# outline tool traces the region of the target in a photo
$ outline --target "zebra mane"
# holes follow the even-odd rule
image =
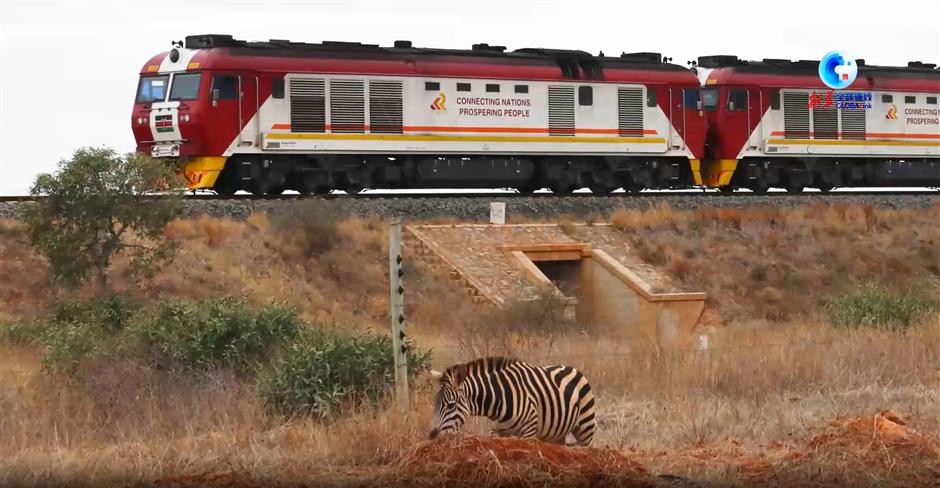
[[[496,356],[479,358],[469,362],[465,365],[468,369],[471,368],[475,369],[479,368],[483,368],[488,365],[490,370],[496,372],[519,362],[517,359],[508,357]]]

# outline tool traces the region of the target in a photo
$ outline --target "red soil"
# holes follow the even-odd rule
[[[390,474],[397,481],[407,485],[420,484],[453,487],[610,486],[633,487],[656,487],[656,481],[640,464],[615,449],[573,448],[536,441],[511,438],[446,435],[434,441],[423,441],[400,459]]]

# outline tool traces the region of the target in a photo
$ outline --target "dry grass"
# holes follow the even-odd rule
[[[891,409],[910,415],[926,433],[940,433],[940,370],[940,316],[938,322],[904,333],[870,330],[850,333],[817,326],[788,326],[782,330],[724,331],[713,339],[711,352],[649,350],[638,345],[568,337],[549,346],[530,342],[527,359],[537,363],[566,363],[582,368],[597,390],[600,425],[596,445],[631,451],[631,458],[652,470],[719,482],[742,479],[731,461],[700,464],[694,453],[740,449],[738,460],[764,452],[769,444],[816,436],[832,418]],[[414,386],[413,407],[409,412],[352,410],[341,421],[331,424],[267,416],[251,388],[224,373],[195,377],[169,377],[158,371],[130,369],[119,364],[102,365],[97,373],[70,383],[40,373],[35,349],[3,346],[0,367],[2,452],[0,483],[4,485],[79,482],[91,486],[119,480],[141,485],[164,478],[229,472],[241,480],[279,484],[301,479],[382,479],[383,468],[414,454],[428,430],[432,384],[424,377]],[[488,423],[477,420],[466,428],[471,433],[486,434]]]
[[[706,291],[710,306],[727,322],[815,320],[826,301],[860,282],[879,281],[894,286],[904,286],[918,281],[940,290],[940,207],[939,203],[928,209],[886,209],[854,205],[815,203],[790,208],[754,207],[744,209],[703,207],[694,211],[683,211],[660,205],[647,210],[623,209],[611,214],[610,222],[624,232],[625,238],[640,258],[664,269],[686,289]]]
[[[709,335],[709,351],[670,350],[593,331],[550,328],[550,305],[487,313],[468,303],[448,282],[406,265],[408,331],[423,348],[433,348],[436,370],[481,354],[511,354],[538,364],[565,363],[583,370],[594,386],[598,397],[599,432],[594,445],[623,464],[617,472],[598,471],[595,484],[612,474],[636,474],[637,462],[652,473],[668,473],[715,483],[782,483],[786,486],[812,486],[862,480],[854,474],[906,452],[845,434],[848,444],[821,442],[858,417],[889,409],[902,413],[908,423],[936,443],[940,425],[940,315],[907,332],[833,329],[813,318],[822,299],[845,288],[852,279],[905,282],[911,279],[937,280],[940,206],[921,211],[828,207],[681,212],[662,205],[648,211],[621,211],[611,218],[634,248],[691,288],[707,290],[714,306],[737,326],[702,330]],[[482,486],[533,486],[559,482],[572,465],[545,461],[543,447],[465,442],[456,438],[426,444],[433,384],[425,377],[413,385],[412,406],[407,412],[353,408],[335,424],[275,417],[265,412],[251,383],[225,372],[184,376],[122,363],[98,363],[83,378],[68,380],[40,373],[39,353],[34,346],[0,345],[0,486],[104,485],[179,486],[260,486],[310,484],[381,486],[404,474],[440,487],[446,479],[428,477],[422,468],[448,472],[467,458],[447,459],[447,448],[466,454],[481,446],[494,452],[495,462],[484,464]],[[308,318],[349,326],[387,327],[386,226],[375,219],[344,219],[332,227],[334,245],[311,252],[291,239],[281,242],[269,216],[255,213],[245,222],[206,218],[173,222],[166,233],[182,245],[176,263],[137,292],[149,298],[242,293],[259,302],[275,298],[295,305]],[[4,315],[33,316],[46,300],[36,276],[45,264],[31,252],[14,223],[0,225]],[[903,456],[920,477],[934,469],[932,461]],[[871,479],[891,486],[890,471],[883,462],[871,470]],[[487,434],[489,422],[473,421],[465,429],[472,434]],[[506,460],[505,454],[522,456],[518,465]],[[118,287],[132,289],[115,274]],[[838,457],[850,446],[855,455]],[[541,328],[519,326],[530,321]]]

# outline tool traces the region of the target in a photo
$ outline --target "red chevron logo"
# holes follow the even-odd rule
[[[431,105],[431,110],[442,111],[446,110],[445,104],[446,100],[446,96],[443,92],[439,92],[439,96],[434,99]]]

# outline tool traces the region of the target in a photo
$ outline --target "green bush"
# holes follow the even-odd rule
[[[846,327],[857,327],[864,326],[894,328],[906,328],[925,320],[940,307],[940,302],[934,289],[928,284],[916,284],[904,289],[894,290],[877,283],[868,283],[859,286],[847,293],[829,302],[826,307],[828,317],[834,325]]]
[[[292,309],[276,304],[256,307],[241,299],[233,298],[222,298],[205,300],[183,300],[159,304],[146,320],[140,321],[133,329],[134,333],[157,358],[161,362],[168,363],[172,367],[188,367],[201,368],[230,367],[241,370],[249,369],[265,359],[273,347],[290,342],[297,334],[302,322]]]
[[[288,348],[283,358],[262,378],[261,387],[263,398],[272,410],[285,414],[310,414],[322,418],[330,418],[341,404],[360,401],[376,403],[394,383],[394,367],[392,355],[392,341],[389,336],[370,333],[355,335],[321,329],[314,329]],[[410,377],[429,367],[430,352],[424,352],[409,346],[407,353]]]
[[[120,295],[111,295],[85,300],[80,299],[60,300],[50,305],[46,319],[40,328],[42,332],[40,340],[45,349],[43,360],[45,367],[62,372],[73,373],[85,358],[97,353],[111,353],[121,345],[116,336],[128,326],[140,309],[140,304],[128,296]]]
[[[63,300],[54,302],[50,307],[48,315],[48,323],[53,326],[66,323],[83,323],[99,329],[103,332],[115,332],[126,328],[136,313],[140,311],[141,305],[130,296],[115,294],[86,300]]]
[[[31,344],[40,341],[45,331],[42,323],[33,321],[27,322],[15,319],[4,319],[0,321],[0,343],[20,345],[25,344]]]
[[[42,342],[45,349],[43,357],[43,367],[55,371],[71,374],[76,372],[84,359],[105,349],[104,344],[108,338],[102,329],[95,324],[79,321],[69,321],[69,322],[50,324],[47,328],[46,334],[42,338]]]

